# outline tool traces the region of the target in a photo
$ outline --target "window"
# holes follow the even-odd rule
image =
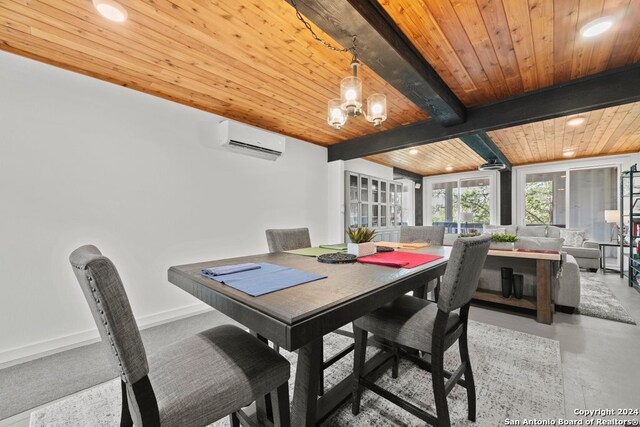
[[[431,208],[431,224],[445,226],[447,232],[452,233],[474,229],[482,229],[483,225],[491,223],[493,204],[492,178],[488,176],[469,178],[431,183],[431,192],[430,196]]]
[[[565,190],[566,188],[566,171],[556,172],[527,174],[525,184],[525,225],[546,224],[551,224],[563,226],[566,224],[565,202],[566,198]]]
[[[605,222],[604,210],[618,210],[618,181],[620,165],[612,164],[611,159],[603,160],[577,160],[559,164],[522,167],[517,170],[517,223],[529,225],[538,224],[549,224],[564,227],[586,229],[588,239],[605,242],[611,241],[616,225]]]
[[[612,240],[611,230],[614,225],[605,222],[604,210],[616,210],[618,205],[617,200],[617,189],[618,183],[616,167],[603,167],[599,168],[570,170],[570,182],[569,200],[570,206],[570,224],[572,228],[586,228],[590,230],[590,238],[604,243]]]

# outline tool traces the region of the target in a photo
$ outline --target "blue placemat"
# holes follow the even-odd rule
[[[211,278],[235,289],[239,290],[252,296],[258,296],[328,277],[326,276],[267,263],[259,263],[260,268],[241,272],[212,277],[203,270],[201,274],[206,277]]]

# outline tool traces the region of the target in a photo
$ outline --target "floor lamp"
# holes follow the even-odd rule
[[[614,240],[614,235],[616,236],[615,240],[618,244],[620,241],[620,237],[618,231],[618,224],[620,220],[619,210],[604,210],[604,216],[605,222],[612,224],[611,230],[610,241],[613,242]]]

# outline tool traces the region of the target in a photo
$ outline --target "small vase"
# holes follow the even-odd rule
[[[347,252],[350,254],[356,255],[357,257],[361,257],[371,255],[377,253],[377,248],[373,242],[368,242],[364,243],[347,243]]]
[[[523,284],[524,278],[522,274],[514,274],[513,277],[513,285],[514,295],[516,299],[522,299],[523,297]]]
[[[504,250],[513,251],[515,246],[514,242],[492,242],[494,241],[490,242],[490,249],[500,250]]]

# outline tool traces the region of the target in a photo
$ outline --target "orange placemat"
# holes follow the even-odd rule
[[[417,249],[425,247],[427,247],[430,245],[427,243],[409,243],[387,242],[374,242],[376,246],[380,246],[387,247],[403,249]]]

